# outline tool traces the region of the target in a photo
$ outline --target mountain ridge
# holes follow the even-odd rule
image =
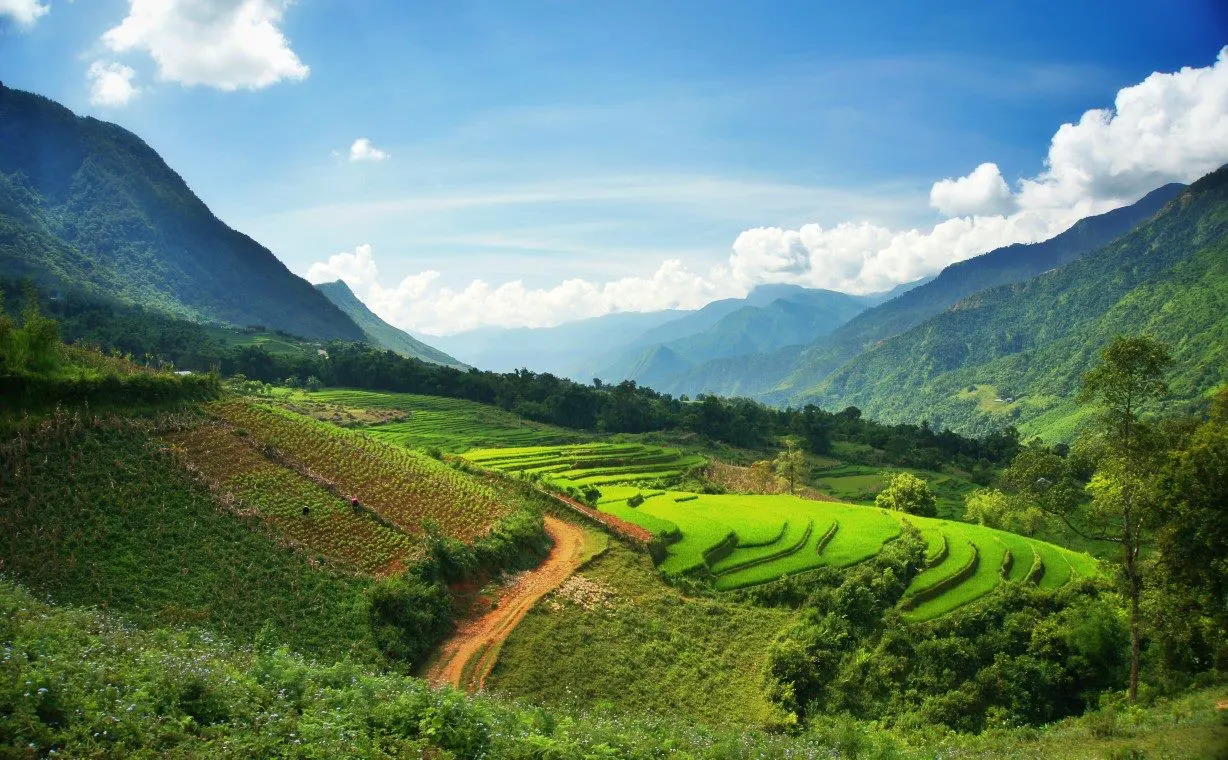
[[[466,370],[467,365],[386,322],[368,308],[353,292],[342,279],[332,282],[315,284],[316,289],[323,293],[328,299],[355,322],[373,344],[406,357]]]
[[[140,137],[117,125],[77,114],[46,97],[0,86],[0,276],[29,277],[44,287],[80,286],[201,322],[247,327],[261,325],[310,338],[364,340],[362,329],[318,291],[292,272],[265,247],[218,219],[175,171]]]

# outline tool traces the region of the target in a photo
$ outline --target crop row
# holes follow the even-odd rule
[[[216,424],[204,424],[192,430],[169,434],[165,439],[183,462],[202,476],[224,496],[234,500],[238,509],[255,511],[265,523],[310,554],[375,575],[383,575],[403,565],[419,544],[404,532],[382,523],[365,510],[355,510],[349,503],[298,473],[274,463],[255,448],[247,437],[235,435],[232,429]]]
[[[434,521],[445,534],[467,541],[479,536],[510,511],[485,484],[427,456],[373,439],[362,433],[339,428],[277,408],[234,401],[212,404],[210,412],[243,434],[250,435],[263,453],[317,481],[326,483],[341,496],[358,498],[361,504],[412,535],[422,534],[425,521]]]

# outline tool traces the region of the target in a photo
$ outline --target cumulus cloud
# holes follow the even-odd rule
[[[676,260],[667,260],[650,277],[628,277],[600,284],[577,278],[566,280],[551,288],[528,288],[520,280],[494,285],[478,279],[459,289],[440,285],[440,272],[430,270],[409,276],[392,286],[381,285],[371,246],[363,243],[352,252],[333,254],[327,261],[312,264],[306,278],[314,283],[343,279],[377,315],[400,327],[436,334],[448,334],[488,325],[547,327],[568,320],[597,316],[615,311],[646,311],[673,308],[697,308],[714,299],[745,294],[720,266],[705,276],[696,276]]]
[[[133,69],[115,62],[95,61],[87,71],[87,76],[90,81],[90,102],[95,105],[107,107],[116,107],[125,105],[139,94],[140,90],[132,84],[135,73]]]
[[[972,173],[956,179],[944,179],[934,183],[930,195],[930,205],[948,217],[972,215],[990,215],[1003,214],[1012,210],[1013,196],[997,165],[991,162],[981,163]]]
[[[9,17],[18,25],[24,27],[32,27],[38,19],[49,12],[50,8],[49,4],[34,0],[0,0],[0,17]]]
[[[203,85],[227,91],[242,89],[260,89],[284,80],[303,80],[311,71],[294,52],[280,28],[282,17],[291,0],[129,0],[128,14],[121,23],[103,34],[102,42],[114,52],[144,51],[156,61],[159,79],[186,85]]]
[[[372,253],[372,247],[368,244],[358,246],[353,253],[343,252],[330,256],[326,262],[319,262],[312,264],[307,274],[307,280],[316,284],[341,280],[345,281],[355,292],[364,292],[376,283],[378,272]]]
[[[1019,202],[1024,208],[1052,208],[1080,204],[1123,205],[1165,182],[1189,182],[1221,166],[1228,158],[1228,48],[1223,48],[1212,67],[1182,69],[1175,73],[1154,73],[1138,84],[1118,91],[1113,108],[1088,110],[1076,124],[1063,124],[1052,139],[1044,171],[1037,178],[1022,181]]]
[[[389,158],[389,154],[385,151],[375,147],[368,138],[363,137],[354,141],[349,150],[349,162],[362,162],[366,161],[373,162],[383,161]]]
[[[1153,75],[1119,92],[1112,108],[1089,110],[1077,123],[1060,125],[1053,137],[1043,169],[1010,189],[995,163],[982,163],[965,176],[938,180],[931,189],[930,204],[948,218],[927,229],[897,230],[865,222],[848,222],[829,227],[809,223],[796,229],[765,227],[746,230],[735,238],[729,259],[703,272],[688,271],[679,261],[666,261],[649,277],[628,277],[599,284],[576,278],[545,289],[528,289],[519,280],[495,286],[478,279],[458,290],[439,285],[439,273],[431,271],[411,276],[393,288],[381,285],[369,245],[331,257],[327,263],[313,265],[309,276],[352,276],[355,289],[374,311],[397,326],[444,334],[484,325],[543,326],[614,312],[698,307],[716,298],[741,296],[760,283],[788,283],[860,293],[878,291],[940,271],[943,267],[1005,245],[1045,240],[1063,231],[1079,219],[1125,205],[1166,182],[1190,182],[1228,162],[1228,51],[1225,47],[1211,66]]]

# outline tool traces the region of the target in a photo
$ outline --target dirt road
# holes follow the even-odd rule
[[[443,644],[438,655],[424,676],[434,685],[450,684],[469,691],[480,689],[496,660],[502,643],[537,600],[561,584],[583,562],[586,534],[582,528],[550,516],[545,516],[545,528],[555,544],[541,565],[523,576],[500,600],[496,608],[475,619],[462,622],[456,633]]]

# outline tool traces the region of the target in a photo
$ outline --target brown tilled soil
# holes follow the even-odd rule
[[[523,574],[501,597],[496,608],[469,620],[462,621],[454,635],[445,641],[428,667],[425,676],[432,685],[450,684],[470,691],[480,689],[494,664],[502,643],[528,611],[539,599],[565,581],[582,562],[585,545],[585,533],[582,528],[550,516],[545,516],[546,529],[554,544],[544,562],[538,567]]]

